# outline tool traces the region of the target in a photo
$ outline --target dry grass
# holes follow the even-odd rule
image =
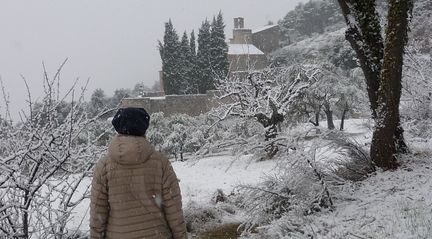
[[[241,233],[237,231],[237,227],[238,228],[240,224],[234,223],[230,224],[228,224],[208,230],[199,234],[199,235],[193,238],[200,239],[235,239],[239,237]]]

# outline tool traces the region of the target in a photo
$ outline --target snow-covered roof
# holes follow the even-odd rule
[[[255,33],[263,31],[274,27],[279,26],[275,24],[273,25],[269,25],[265,26],[255,29],[252,30],[252,33]]]
[[[236,44],[228,43],[228,54],[231,55],[264,55],[264,53],[252,44]]]

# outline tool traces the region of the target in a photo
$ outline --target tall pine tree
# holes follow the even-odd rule
[[[181,94],[188,94],[193,92],[194,86],[194,78],[193,73],[195,69],[194,68],[194,59],[193,61],[194,56],[191,49],[190,44],[187,33],[185,32],[184,31],[180,45],[180,60],[179,64],[180,76],[181,84],[179,85],[180,89],[179,90]]]
[[[212,76],[211,59],[211,34],[210,30],[211,26],[207,18],[202,24],[199,30],[198,39],[197,64],[196,62],[198,76],[197,77],[198,89],[199,93],[206,93],[207,90],[215,89],[214,81]]]
[[[196,40],[194,31],[192,30],[190,37],[190,48],[191,56],[190,60],[192,67],[192,68],[189,75],[190,77],[191,88],[188,89],[190,90],[186,93],[192,94],[194,94],[198,93],[198,80],[197,80],[199,75],[198,73],[199,71],[197,65],[197,57]]]
[[[213,18],[211,29],[211,49],[210,47],[211,57],[212,75],[215,80],[225,78],[228,72],[229,63],[227,58],[228,50],[228,46],[225,40],[225,36],[224,31],[225,26],[221,12],[219,12],[216,18]]]
[[[162,74],[164,85],[163,84],[165,94],[169,95],[174,94],[179,94],[181,87],[179,65],[181,61],[180,56],[180,45],[179,38],[170,19],[165,25],[165,32],[163,42],[159,42],[159,49],[162,61]]]

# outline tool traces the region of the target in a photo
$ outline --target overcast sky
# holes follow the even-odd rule
[[[50,74],[54,74],[57,68],[65,58],[70,58],[62,73],[62,88],[69,87],[78,76],[83,84],[90,77],[87,96],[97,88],[102,88],[110,96],[116,88],[132,88],[138,81],[150,86],[158,79],[158,71],[161,67],[160,59],[157,47],[157,41],[163,39],[164,24],[170,17],[179,35],[184,31],[197,30],[206,17],[211,18],[221,10],[225,19],[227,39],[231,37],[234,17],[241,16],[245,17],[245,27],[253,28],[265,25],[269,20],[276,22],[303,0],[67,0],[35,0],[31,1],[19,0],[0,0],[0,75],[10,96],[13,112],[25,106],[26,91],[20,75],[24,75],[30,84],[34,97],[40,97],[42,90],[42,61],[44,61]],[[4,114],[3,100],[1,103],[0,114]]]

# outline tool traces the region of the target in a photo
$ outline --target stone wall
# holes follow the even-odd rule
[[[121,107],[142,107],[146,109],[149,113],[162,112],[167,116],[180,113],[185,114],[192,116],[196,116],[209,111],[214,107],[217,107],[222,101],[218,99],[219,91],[208,91],[207,94],[176,95],[168,95],[160,97],[129,98],[122,99]]]
[[[258,32],[254,32],[252,35],[252,41],[255,46],[266,54],[270,53],[279,48],[280,30],[279,26],[275,24],[275,26],[269,28]]]
[[[230,43],[235,44],[251,44],[252,42],[252,30],[250,29],[233,29],[233,37],[234,38],[230,39]]]
[[[244,54],[246,55],[228,55],[228,60],[230,63],[230,72],[241,71],[256,70],[260,70],[265,68],[268,64],[266,56],[264,54],[260,55],[248,55]]]

